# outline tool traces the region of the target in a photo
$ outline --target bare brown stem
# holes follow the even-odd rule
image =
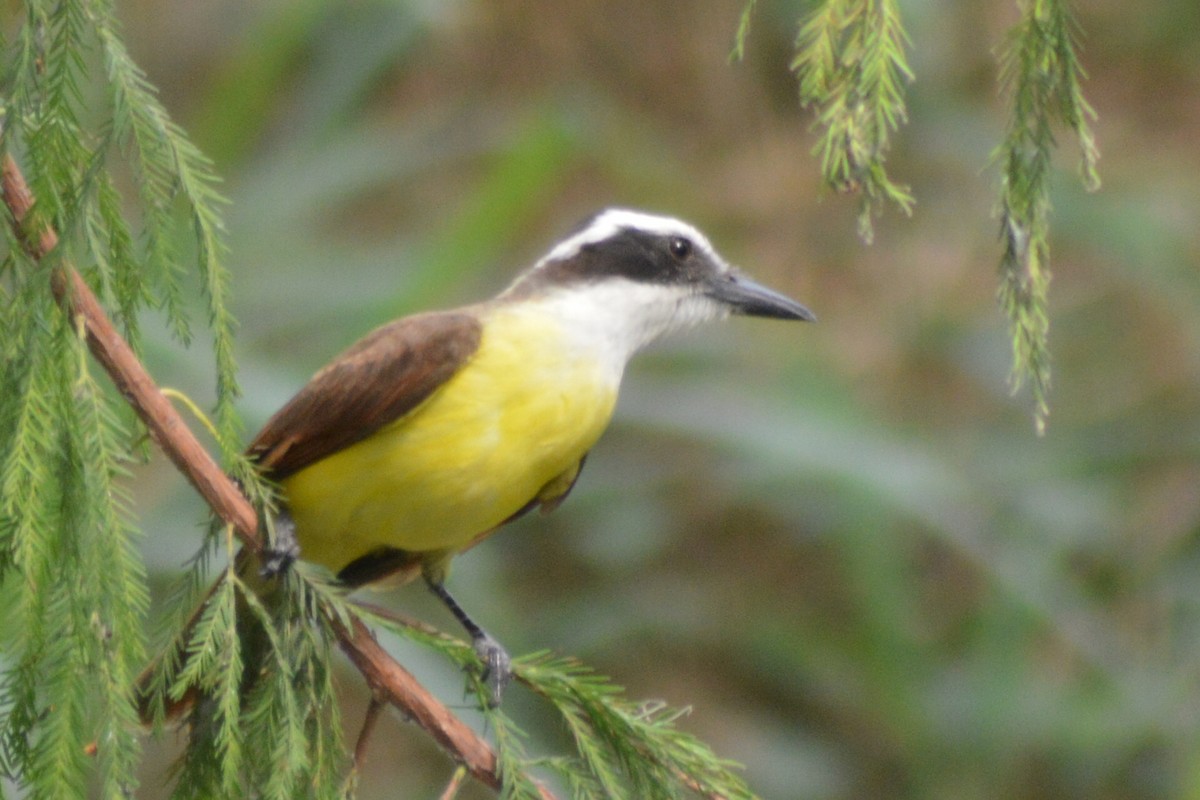
[[[366,710],[361,728],[354,749],[352,767],[355,771],[360,771],[365,761],[366,751],[369,744],[370,737],[373,732],[384,703],[379,697],[373,695]]]

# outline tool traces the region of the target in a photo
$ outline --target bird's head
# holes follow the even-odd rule
[[[811,322],[815,317],[805,306],[746,277],[718,254],[705,235],[692,225],[672,217],[612,207],[597,213],[580,224],[502,294],[501,300],[535,300],[552,306],[574,325],[627,346],[627,355],[665,333],[734,314]]]

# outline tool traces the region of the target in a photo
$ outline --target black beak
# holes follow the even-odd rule
[[[734,314],[791,320],[816,321],[815,315],[803,305],[734,271],[729,271],[714,276],[706,283],[705,294],[729,307]]]

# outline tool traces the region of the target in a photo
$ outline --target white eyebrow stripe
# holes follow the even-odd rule
[[[535,265],[540,266],[548,262],[568,259],[578,254],[584,247],[601,242],[618,234],[625,229],[635,229],[666,236],[676,235],[688,238],[697,247],[703,250],[720,263],[710,242],[698,229],[682,220],[672,217],[619,208],[609,208],[597,215],[586,227],[559,243]]]

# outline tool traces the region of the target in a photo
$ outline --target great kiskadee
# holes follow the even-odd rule
[[[798,320],[814,319],[804,306],[748,279],[723,260],[700,231],[679,219],[622,209],[606,209],[585,221],[494,299],[452,310],[418,314],[393,321],[368,334],[316,374],[262,429],[248,449],[266,476],[277,483],[303,559],[326,565],[348,586],[419,574],[465,627],[485,665],[495,703],[511,673],[505,650],[462,610],[444,586],[450,559],[499,527],[537,506],[546,512],[561,503],[577,480],[586,455],[610,421],[625,366],[633,353],[668,332],[735,314]]]

